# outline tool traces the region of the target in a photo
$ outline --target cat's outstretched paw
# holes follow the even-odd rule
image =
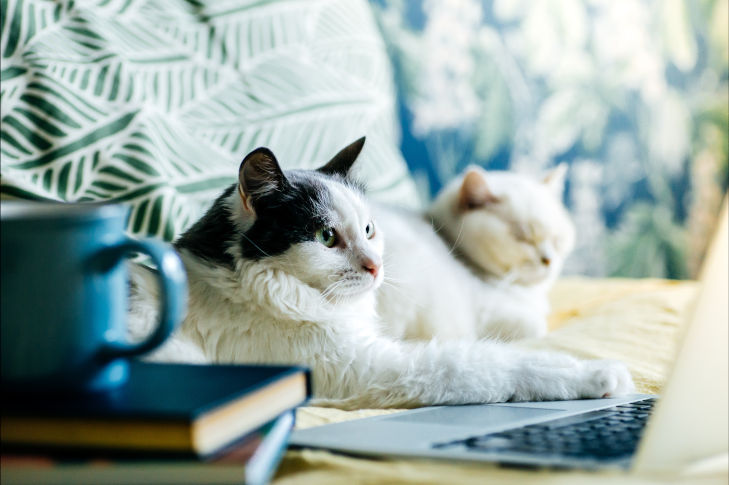
[[[615,397],[627,394],[635,391],[635,387],[630,373],[624,364],[620,362],[611,360],[584,361],[586,368],[586,380],[583,398],[600,398]]]

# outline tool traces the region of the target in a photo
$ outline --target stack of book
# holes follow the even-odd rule
[[[119,388],[101,393],[5,393],[2,400],[0,478],[3,484],[81,484],[132,483],[199,484],[240,483],[251,485],[265,484],[270,480],[285,450],[294,422],[294,408],[307,400],[311,391],[309,372],[304,368],[288,366],[215,365],[211,366],[133,362],[131,366],[129,382]]]

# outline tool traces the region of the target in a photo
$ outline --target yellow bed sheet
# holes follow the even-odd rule
[[[629,367],[639,392],[659,393],[666,380],[678,336],[696,295],[697,283],[692,281],[676,281],[652,279],[592,279],[571,277],[559,280],[551,292],[552,312],[549,319],[550,332],[545,338],[521,343],[529,348],[559,350],[584,358],[608,358],[621,360]],[[493,465],[415,460],[378,460],[348,457],[317,450],[288,451],[274,481],[275,485],[303,484],[310,485],[369,483],[405,484],[504,483],[576,484],[583,483],[726,483],[725,472],[713,472],[703,476],[679,477],[641,477],[619,473],[604,473],[529,471],[499,468]],[[326,408],[303,407],[297,413],[297,427],[301,428],[386,413],[394,410],[370,410],[344,411]]]

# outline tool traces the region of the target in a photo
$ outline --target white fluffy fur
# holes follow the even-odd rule
[[[416,215],[380,208],[377,217],[387,234],[386,247],[388,277],[378,292],[378,311],[387,325],[386,330],[391,336],[415,339],[438,339],[485,338],[508,340],[543,336],[546,332],[546,318],[549,308],[547,294],[574,242],[574,228],[560,200],[563,187],[563,167],[556,169],[541,182],[516,173],[491,172],[475,167],[467,171],[468,183],[461,175],[440,192],[429,211],[433,223],[446,243],[434,234],[432,226]]]
[[[428,212],[434,223],[448,242],[486,276],[512,282],[524,286],[538,286],[547,287],[552,284],[559,274],[565,259],[574,246],[575,228],[561,200],[564,188],[565,165],[560,165],[539,181],[528,176],[512,172],[486,171],[479,167],[471,167],[465,174],[449,183],[437,196]],[[464,176],[480,181],[480,190],[487,190],[490,199],[474,208],[464,208],[459,203],[470,189],[464,185]],[[550,261],[547,266],[541,262],[546,256]]]
[[[531,400],[593,398],[624,393],[633,389],[630,375],[622,364],[609,361],[581,361],[565,355],[522,350],[504,343],[455,341],[405,342],[383,336],[375,310],[375,289],[382,280],[382,270],[375,278],[360,269],[360,252],[371,258],[382,255],[383,225],[376,221],[376,234],[370,241],[361,232],[370,218],[368,206],[360,196],[333,180],[327,184],[335,195],[341,231],[348,231],[349,244],[358,245],[348,254],[311,243],[295,245],[281,255],[254,261],[238,257],[235,270],[212,265],[183,250],[181,255],[187,270],[190,291],[188,315],[174,340],[154,356],[157,360],[186,360],[188,350],[192,359],[204,357],[212,362],[303,364],[312,368],[316,404],[334,405],[342,408],[389,407]],[[132,322],[137,334],[148,328],[154,318],[155,294],[148,284],[149,272],[134,270],[133,276],[140,290],[132,299]],[[349,279],[345,287],[328,291],[333,283],[329,275]],[[244,227],[253,215],[237,208],[234,215]],[[236,194],[228,200],[231,205],[241,204]]]
[[[377,290],[377,311],[383,322],[383,331],[391,337],[412,340],[427,340],[434,338],[441,340],[474,340],[485,337],[502,340],[512,340],[543,335],[546,330],[547,303],[545,298],[535,297],[532,291],[504,281],[483,278],[475,273],[464,263],[453,255],[452,251],[419,214],[401,211],[382,206],[376,206],[377,223],[386,233],[385,265],[387,269],[384,284]]]

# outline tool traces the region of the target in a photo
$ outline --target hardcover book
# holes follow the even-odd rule
[[[4,452],[0,457],[0,479],[3,484],[14,485],[59,484],[92,485],[115,484],[173,484],[180,485],[203,484],[207,485],[228,484],[263,485],[269,482],[285,451],[294,421],[294,411],[287,411],[272,421],[210,458],[160,456],[154,455],[142,456],[105,454],[101,452],[94,455],[85,456],[75,453],[38,453]]]
[[[78,394],[6,393],[2,402],[2,419],[0,429],[3,448],[37,446],[45,447],[125,450],[185,454],[204,456],[213,454],[287,411],[303,403],[311,395],[310,375],[307,369],[293,366],[233,365],[196,365],[132,362],[128,383],[108,392]]]

